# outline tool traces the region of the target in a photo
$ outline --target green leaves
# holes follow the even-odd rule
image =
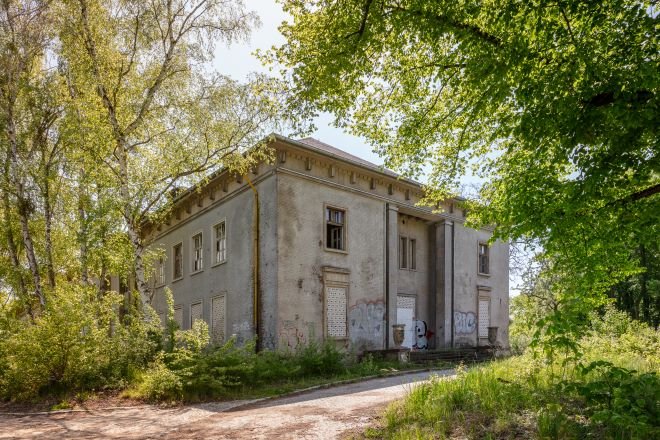
[[[263,58],[266,62],[279,63],[289,75],[292,100],[309,111],[331,111],[337,116],[337,124],[367,139],[391,168],[413,177],[425,175],[429,188],[426,201],[429,205],[457,193],[461,178],[469,168],[485,181],[477,200],[466,201],[471,225],[495,225],[495,236],[504,239],[536,239],[553,264],[551,270],[562,279],[554,284],[563,297],[598,302],[612,285],[638,272],[639,261],[630,258],[631,238],[645,244],[657,240],[660,208],[659,85],[658,54],[660,50],[653,7],[648,2],[631,0],[613,2],[429,1],[356,0],[339,2],[321,1],[283,1],[294,22],[280,26],[288,42]]]

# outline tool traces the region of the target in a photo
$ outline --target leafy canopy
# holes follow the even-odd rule
[[[567,296],[586,291],[603,292],[608,286],[635,271],[636,263],[630,260],[628,241],[649,242],[657,239],[660,188],[658,130],[660,125],[657,14],[652,2],[627,0],[601,1],[349,0],[340,2],[284,0],[284,7],[294,21],[280,25],[288,43],[261,56],[266,62],[279,63],[291,83],[293,100],[311,114],[324,110],[336,114],[336,123],[365,138],[386,158],[386,165],[413,176],[428,171],[429,201],[439,200],[457,191],[459,179],[469,168],[487,182],[480,191],[480,203],[472,206],[470,219],[477,224],[497,223],[496,236],[504,238],[537,238],[559,271],[572,274],[565,278]]]

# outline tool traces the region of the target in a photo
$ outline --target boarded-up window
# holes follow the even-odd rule
[[[488,338],[488,328],[490,325],[490,300],[487,298],[479,298],[479,307],[478,314],[479,312],[478,329],[478,334],[480,338]]]
[[[212,299],[211,329],[211,336],[213,341],[218,342],[225,342],[225,319],[226,309],[225,296],[219,296]]]
[[[346,337],[347,309],[346,289],[342,287],[326,287],[326,312],[327,336],[337,338],[342,338]]]
[[[190,311],[190,325],[192,328],[192,324],[197,320],[201,320],[202,318],[202,303],[200,302],[196,302],[198,303],[191,304]]]
[[[176,305],[174,308],[174,319],[177,324],[179,328],[183,328],[183,310],[182,305]]]
[[[397,295],[397,324],[405,324],[404,331],[404,340],[401,346],[411,348],[414,343],[414,326],[416,303],[416,298],[413,296],[401,295]]]

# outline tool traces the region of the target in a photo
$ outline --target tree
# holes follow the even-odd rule
[[[588,295],[603,298],[610,286],[639,271],[639,258],[630,259],[630,237],[639,238],[636,244],[657,241],[660,216],[660,163],[658,132],[660,126],[657,13],[653,2],[630,0],[598,2],[566,1],[384,0],[311,1],[285,0],[283,5],[294,21],[280,25],[287,43],[262,56],[266,62],[280,63],[291,84],[291,102],[301,106],[307,115],[320,111],[334,112],[337,124],[365,137],[386,159],[386,165],[416,177],[428,167],[429,203],[454,193],[460,176],[469,168],[486,180],[477,203],[467,203],[473,224],[496,224],[495,237],[537,239],[558,272],[563,273],[561,290],[577,299]]]
[[[46,266],[47,278],[51,289],[55,284],[52,249],[52,226],[54,194],[52,186],[53,176],[60,153],[56,140],[52,137],[52,129],[59,116],[56,87],[53,75],[48,73],[46,58],[51,29],[49,25],[51,17],[47,2],[37,0],[19,1],[4,1],[0,8],[0,28],[2,32],[0,39],[0,119],[3,171],[1,184],[4,238],[10,255],[12,279],[18,293],[31,311],[31,301],[26,297],[29,288],[43,308],[47,301],[42,286],[42,266]],[[40,207],[43,214],[45,265],[41,263],[35,243],[35,228],[33,217]],[[24,251],[31,277],[31,284],[23,274],[22,251]],[[14,228],[16,219],[21,227]]]
[[[149,220],[156,221],[168,211],[171,189],[197,183],[222,165],[244,169],[263,152],[257,149],[247,156],[243,154],[262,140],[268,132],[278,125],[283,114],[277,101],[276,82],[264,76],[254,76],[245,85],[209,71],[207,63],[211,58],[214,45],[219,42],[227,44],[247,36],[258,20],[255,14],[246,11],[242,1],[200,0],[191,1],[178,0],[132,1],[117,3],[94,0],[71,0],[64,3],[60,35],[64,64],[70,83],[71,96],[83,106],[76,109],[76,117],[88,120],[96,135],[113,140],[109,145],[91,148],[89,152],[110,171],[108,185],[116,191],[119,210],[133,250],[133,262],[137,288],[146,302],[151,300],[145,257],[145,248],[141,228]]]

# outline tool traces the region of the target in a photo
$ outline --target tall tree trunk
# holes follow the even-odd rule
[[[141,219],[135,217],[129,182],[128,158],[127,153],[129,149],[125,131],[121,128],[115,104],[108,94],[99,67],[96,45],[90,25],[88,3],[84,0],[79,0],[83,35],[87,52],[92,62],[92,70],[97,83],[97,92],[106,111],[116,145],[115,152],[118,166],[120,195],[123,204],[122,213],[126,222],[128,235],[134,251],[134,266],[137,288],[143,302],[150,303],[149,289],[144,277],[144,263],[143,259],[144,247],[140,232]]]
[[[15,91],[10,91],[11,96],[9,97],[7,111],[6,131],[9,143],[9,150],[10,176],[12,187],[17,199],[18,213],[21,226],[22,238],[34,284],[34,293],[43,307],[46,303],[41,284],[41,278],[39,270],[39,265],[34,251],[34,247],[29,225],[29,218],[31,209],[31,205],[26,196],[24,186],[22,180],[22,172],[19,164],[18,145],[14,115]]]
[[[644,322],[651,323],[650,314],[650,307],[651,307],[648,289],[648,280],[650,268],[648,262],[646,249],[644,244],[640,244],[639,250],[640,254],[640,263],[644,270],[640,275],[640,304],[641,312],[640,314]]]
[[[28,294],[27,288],[24,280],[20,263],[18,251],[13,232],[11,219],[9,195],[6,191],[3,191],[3,216],[5,235],[7,242],[14,275],[18,289],[20,298],[27,298]]]
[[[50,287],[54,289],[56,285],[56,281],[52,251],[52,218],[53,214],[50,197],[49,167],[47,167],[43,170],[44,174],[44,179],[42,192],[44,207],[45,224],[44,241],[44,249],[46,257],[46,261],[48,280]]]
[[[84,190],[85,172],[81,167],[80,174],[80,180],[78,186],[78,219],[79,223],[78,234],[79,249],[80,253],[81,275],[81,281],[84,285],[89,283],[88,266],[88,233],[87,214],[85,208],[87,198]],[[104,283],[102,279],[100,283]]]

